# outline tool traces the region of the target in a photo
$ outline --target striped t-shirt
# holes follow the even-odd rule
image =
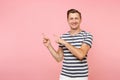
[[[62,75],[69,77],[75,78],[80,77],[87,77],[88,75],[88,69],[87,58],[87,54],[86,57],[82,60],[80,60],[76,57],[63,45],[60,45],[58,46],[62,48],[64,53],[64,57],[62,69],[61,74]],[[82,43],[86,43],[87,44],[91,47],[92,43],[92,35],[89,33],[85,31],[81,31],[81,32],[73,36],[69,34],[71,33],[67,32],[67,33],[62,35],[61,38],[64,39],[64,40],[77,48],[80,48],[82,44]]]

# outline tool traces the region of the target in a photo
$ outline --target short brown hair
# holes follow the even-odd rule
[[[69,9],[67,12],[67,18],[68,18],[70,13],[78,13],[80,17],[81,20],[81,14],[78,10],[74,9]]]

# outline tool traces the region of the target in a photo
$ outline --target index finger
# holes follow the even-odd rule
[[[52,35],[56,38],[60,38],[58,35],[54,34]]]
[[[48,39],[48,38],[43,32],[42,35],[44,39]]]

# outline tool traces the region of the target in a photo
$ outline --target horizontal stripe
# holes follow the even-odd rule
[[[69,67],[63,66],[64,69],[72,69],[70,70],[76,69],[74,70],[79,69],[88,69],[88,66],[82,67],[74,67],[76,68],[72,67]]]
[[[79,59],[75,57],[73,58],[68,58],[64,57],[64,60],[79,60]],[[83,60],[85,59],[87,58],[83,58]]]
[[[87,74],[88,72],[89,71],[85,72],[71,72],[61,71],[64,73],[71,74],[75,75],[73,74]]]
[[[83,69],[79,69],[75,68],[77,69],[71,68],[73,69],[68,68],[70,69],[66,68],[63,67],[62,69],[64,70],[71,71],[86,71],[87,70],[88,72],[88,67]]]
[[[84,62],[64,62],[62,63],[69,64],[81,64],[88,63],[86,61]]]
[[[66,76],[73,78],[82,77],[88,77],[87,73],[86,75],[70,75],[63,73],[60,74]]]
[[[72,40],[76,41],[74,40],[80,40],[80,41],[84,40],[83,36],[82,38],[61,38],[64,39],[66,41],[74,41]]]
[[[63,60],[63,62],[87,62],[87,60],[86,59],[82,60],[82,61],[78,59],[79,60]]]
[[[70,74],[74,73],[72,74],[78,74],[81,73],[79,74],[83,73],[87,73],[89,71],[87,70],[67,70],[63,68],[62,72],[65,72]]]
[[[63,63],[63,66],[68,67],[85,67],[89,65],[87,63],[83,64],[69,64]]]

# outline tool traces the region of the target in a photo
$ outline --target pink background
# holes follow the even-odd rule
[[[120,42],[120,1],[118,0],[0,0],[0,80],[58,80],[61,68],[61,63],[57,63],[52,57],[49,52],[46,48],[42,43],[42,38],[41,33],[44,33],[50,37],[53,44],[56,50],[57,48],[56,42],[55,44],[53,34],[55,34],[59,35],[69,30],[69,27],[67,23],[66,16],[66,11],[71,8],[74,8],[79,10],[82,14],[82,21],[81,28],[91,33],[94,37],[93,46],[90,51],[88,55],[88,60],[90,73],[89,80],[120,80],[120,46],[119,48]]]

